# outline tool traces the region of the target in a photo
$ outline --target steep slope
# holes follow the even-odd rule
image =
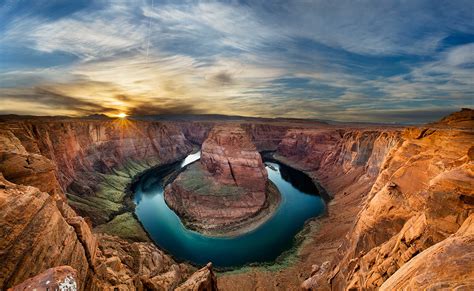
[[[137,174],[151,167],[181,159],[193,149],[177,126],[167,123],[157,123],[120,120],[73,120],[40,122],[36,120],[27,120],[0,124],[2,143],[14,145],[20,150],[0,149],[1,169],[7,179],[15,182],[36,186],[49,193],[66,193],[70,204],[80,215],[89,217],[94,226],[108,222],[116,215],[130,209],[133,205],[125,194],[126,187]]]
[[[339,254],[304,283],[304,288],[361,289],[378,288],[389,278],[407,270],[402,267],[431,246],[443,241],[456,232],[474,209],[473,175],[474,171],[473,154],[474,133],[470,130],[448,128],[416,128],[406,129],[402,135],[403,142],[394,148],[383,164],[382,169],[365,202],[347,239],[338,250]],[[437,282],[441,284],[443,280],[441,276]],[[462,282],[461,276],[457,282]]]
[[[218,277],[218,287],[224,290],[252,290],[260,288],[274,290],[296,290],[301,283],[312,274],[324,268],[319,266],[326,261],[330,260],[337,254],[340,245],[350,230],[360,210],[364,199],[375,181],[381,166],[384,161],[401,141],[400,129],[379,127],[363,128],[319,126],[315,128],[295,128],[288,130],[273,156],[282,162],[304,171],[314,179],[321,186],[320,193],[326,191],[327,199],[331,198],[328,204],[328,215],[308,222],[304,232],[304,239],[299,246],[289,258],[291,264],[286,263],[286,258],[282,257],[281,263],[271,267],[253,267],[242,273],[229,273]]]
[[[0,289],[17,284],[30,277],[50,267],[67,264],[77,269],[78,283],[85,287],[87,275],[89,271],[89,261],[95,260],[95,253],[96,243],[89,230],[84,230],[85,241],[81,241],[73,226],[68,221],[82,218],[71,216],[76,214],[59,197],[51,196],[31,186],[19,186],[9,182],[0,175],[0,217],[2,217],[2,223],[0,227],[0,234],[2,238],[0,242]],[[74,223],[78,229],[84,228],[84,225]]]

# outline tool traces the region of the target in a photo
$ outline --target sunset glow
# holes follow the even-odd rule
[[[313,118],[344,121],[397,122],[423,122],[435,120],[462,107],[472,106],[474,36],[472,32],[474,1],[456,0],[446,2],[417,0],[405,3],[385,1],[263,1],[99,1],[87,0],[75,1],[40,0],[36,1],[8,1],[0,7],[0,114],[61,115],[86,116],[99,113],[111,116],[125,108],[130,116],[169,114],[217,114],[268,117]]]
[[[122,112],[118,114],[117,113],[117,117],[123,119],[127,117],[127,114],[123,112]]]

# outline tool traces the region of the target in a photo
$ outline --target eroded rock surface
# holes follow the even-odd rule
[[[202,147],[200,162],[191,165],[170,184],[166,187],[165,198],[168,205],[178,213],[187,226],[212,235],[232,235],[255,228],[269,218],[279,203],[279,194],[277,189],[268,182],[267,174],[261,157],[246,131],[239,126],[217,126],[211,130]]]
[[[244,129],[239,126],[216,126],[211,131],[202,146],[201,155],[201,166],[205,169],[215,178],[217,182],[224,184],[236,185],[254,191],[264,192],[267,181],[267,173],[264,167],[261,156]]]
[[[66,193],[72,206],[80,215],[89,217],[94,225],[102,224],[112,219],[115,214],[121,211],[126,202],[121,178],[126,178],[127,174],[136,175],[139,171],[156,165],[179,160],[192,150],[192,146],[186,139],[180,129],[174,125],[166,122],[159,123],[122,120],[81,120],[47,121],[26,120],[0,124],[1,143],[15,147],[14,151],[0,149],[3,168],[4,176],[16,182],[36,186],[49,193],[60,188],[61,192]],[[125,169],[127,173],[115,173]],[[36,183],[27,180],[36,179]]]
[[[470,130],[451,128],[410,128],[403,131],[402,138],[403,142],[393,148],[382,165],[381,171],[369,193],[347,239],[339,249],[339,254],[333,260],[326,272],[320,273],[308,279],[303,286],[307,288],[360,289],[380,288],[387,280],[387,286],[404,286],[396,284],[396,279],[388,280],[397,273],[401,279],[403,273],[411,269],[404,266],[420,256],[432,257],[424,253],[433,246],[442,248],[448,238],[459,230],[464,221],[474,211],[473,196],[474,166],[471,152],[474,141],[474,133]],[[465,277],[460,276],[449,279],[441,276],[439,280],[435,280],[436,284],[449,286],[462,285]],[[427,269],[419,268],[418,278],[428,278]],[[472,257],[472,249],[466,248],[466,257],[460,259],[460,263],[463,259]],[[420,286],[429,286],[430,283],[419,281]],[[454,260],[458,255],[451,249]],[[405,285],[417,286],[414,281]]]
[[[0,227],[0,262],[0,290],[16,285],[33,276],[38,274],[47,269],[55,266],[70,265],[77,271],[77,281],[81,286],[85,285],[87,275],[89,271],[89,261],[93,261],[94,257],[87,257],[95,254],[95,239],[90,233],[90,229],[83,231],[78,228],[83,235],[83,241],[79,239],[74,227],[69,224],[67,220],[72,218],[68,216],[75,213],[71,211],[60,211],[68,207],[62,199],[47,194],[34,187],[16,185],[7,181],[0,175],[0,215],[2,219]]]
[[[76,270],[69,266],[61,266],[59,267],[51,268],[38,275],[27,280],[20,284],[15,286],[7,290],[12,291],[37,290],[64,290],[73,291],[78,290],[77,278],[77,274]]]

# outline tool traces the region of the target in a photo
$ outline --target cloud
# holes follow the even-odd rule
[[[68,17],[55,20],[37,16],[20,17],[8,24],[8,30],[0,39],[4,43],[14,43],[18,45],[23,45],[42,52],[66,52],[80,57],[83,61],[92,59],[109,57],[121,53],[136,49],[144,49],[147,34],[145,22],[137,20],[133,9],[117,2],[109,5],[106,9],[79,11]]]
[[[463,45],[455,48],[449,51],[446,57],[446,63],[452,66],[457,66],[468,65],[473,66],[474,64],[474,43],[470,43],[470,44]]]
[[[88,1],[61,14],[43,2],[19,14],[8,8],[0,8],[0,16],[5,16],[5,24],[0,31],[0,51],[15,56],[16,50],[27,49],[38,53],[45,60],[61,54],[76,56],[41,68],[31,63],[26,63],[19,69],[0,69],[0,94],[3,111],[19,112],[17,108],[25,108],[24,112],[38,111],[42,114],[82,114],[126,111],[130,114],[219,113],[271,117],[275,116],[373,121],[388,118],[399,121],[422,120],[426,115],[412,116],[416,111],[437,113],[449,108],[472,106],[473,86],[473,39],[456,39],[457,34],[465,35],[473,31],[472,1],[433,1],[418,0],[401,3],[393,1],[252,1],[244,4],[235,2],[222,3],[202,1],[167,2],[133,1],[111,1]]]
[[[48,88],[37,87],[31,90],[27,89],[21,90],[1,89],[0,93],[3,97],[5,101],[14,101],[24,103],[37,104],[55,109],[71,111],[75,112],[80,115],[84,115],[93,114],[98,112],[105,113],[110,113],[116,111],[116,109],[107,107],[97,103],[98,102],[87,101],[58,93]]]
[[[219,85],[229,85],[233,83],[234,82],[233,79],[232,75],[225,71],[222,71],[212,76],[211,79],[214,82]]]

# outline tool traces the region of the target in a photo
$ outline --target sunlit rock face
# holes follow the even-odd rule
[[[4,290],[25,280],[49,268],[63,264],[68,264],[76,269],[76,280],[81,286],[85,285],[90,262],[94,261],[96,242],[88,226],[77,223],[77,227],[73,227],[67,220],[74,219],[75,214],[63,200],[58,197],[51,196],[34,187],[17,185],[6,181],[0,174],[0,216],[2,220],[0,227],[1,240],[0,245],[1,249],[0,256],[0,289]],[[83,240],[79,239],[76,231],[80,232]]]
[[[455,261],[463,268],[472,269],[473,250],[466,245],[473,239],[470,228],[474,206],[474,194],[472,187],[474,179],[473,154],[474,137],[472,130],[474,123],[471,112],[463,111],[444,119],[439,123],[426,127],[406,128],[401,135],[401,142],[394,147],[384,161],[374,184],[367,196],[354,225],[335,258],[321,271],[316,273],[303,284],[304,288],[314,288],[322,286],[338,289],[372,289],[381,287],[386,290],[401,289],[420,289],[444,286],[448,288],[472,286],[472,282],[466,280],[473,272],[451,269],[446,266]],[[445,276],[442,272],[450,272],[450,276]]]
[[[76,270],[69,266],[62,266],[58,267],[51,268],[38,275],[27,280],[22,283],[15,286],[8,290],[14,291],[35,290],[63,290],[74,291],[79,290],[77,280],[77,274]]]

